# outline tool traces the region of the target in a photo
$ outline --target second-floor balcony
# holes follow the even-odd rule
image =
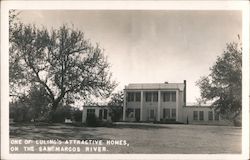
[[[126,95],[126,102],[133,103],[140,103],[141,101],[145,103],[158,103],[158,101],[168,103],[175,103],[176,101],[176,91],[161,91],[160,94],[160,98],[158,91],[146,91],[142,93],[140,92],[127,92]]]

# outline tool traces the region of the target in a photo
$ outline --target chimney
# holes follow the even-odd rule
[[[186,107],[186,80],[184,80],[184,107]]]

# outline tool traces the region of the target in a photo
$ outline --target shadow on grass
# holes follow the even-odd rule
[[[172,129],[171,127],[167,126],[154,125],[153,123],[152,125],[150,124],[151,125],[145,124],[147,125],[143,124],[112,124],[114,125],[107,127],[110,128],[111,128],[128,129],[126,128],[135,129],[141,129],[145,130],[158,129]]]
[[[38,125],[34,123],[26,123],[20,124],[22,123],[18,123],[10,125],[10,133],[9,131],[10,138],[19,138],[35,140],[40,139],[46,140],[49,139],[57,139],[61,140],[76,139],[103,139],[95,135],[92,135],[91,132],[95,132],[96,128],[78,127],[68,125],[60,124],[56,124]],[[91,133],[86,133],[89,132]]]
[[[95,131],[102,130],[102,127],[93,127],[75,126],[67,124],[48,124],[42,123],[44,124],[30,123],[16,123],[10,125],[10,138],[33,139],[31,140],[43,139],[47,140],[48,139],[57,139],[61,140],[76,139],[103,139],[102,137],[102,133],[99,133]],[[151,124],[141,124],[126,123],[122,124],[114,124],[104,128],[123,129],[133,129],[137,130],[138,129],[142,130],[163,129],[172,129],[171,127],[167,126]]]
[[[50,130],[46,131],[38,131],[32,132],[25,130],[20,129],[18,132],[10,132],[10,138],[26,139],[37,140],[41,139],[43,140],[56,139],[60,140],[77,139],[95,139],[99,138],[93,135],[92,134],[79,132],[69,131],[61,130],[63,131],[59,132],[54,133],[54,132]],[[100,137],[99,139],[101,139]]]

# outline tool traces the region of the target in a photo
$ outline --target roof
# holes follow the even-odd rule
[[[212,107],[212,103],[199,103],[201,104],[197,103],[187,103],[186,107],[193,108],[211,108]]]
[[[155,90],[155,89],[159,90],[168,89],[174,89],[172,90],[180,89],[178,90],[183,91],[184,89],[184,83],[132,83],[134,84],[129,84],[125,86],[125,90],[130,90],[131,88],[131,90],[135,89],[144,90]]]
[[[212,106],[213,103],[209,102],[205,103],[191,102],[187,102],[187,106]]]
[[[190,108],[214,108],[211,106],[203,106],[199,105],[193,106],[187,106],[189,105],[185,106],[185,107]]]
[[[82,107],[89,108],[109,108],[109,106],[105,106],[93,105],[87,105]]]

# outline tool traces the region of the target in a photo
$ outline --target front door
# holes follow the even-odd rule
[[[155,119],[155,113],[154,109],[150,109],[149,112],[149,119],[150,121],[154,121]]]
[[[135,109],[135,117],[136,121],[140,121],[140,109]]]

